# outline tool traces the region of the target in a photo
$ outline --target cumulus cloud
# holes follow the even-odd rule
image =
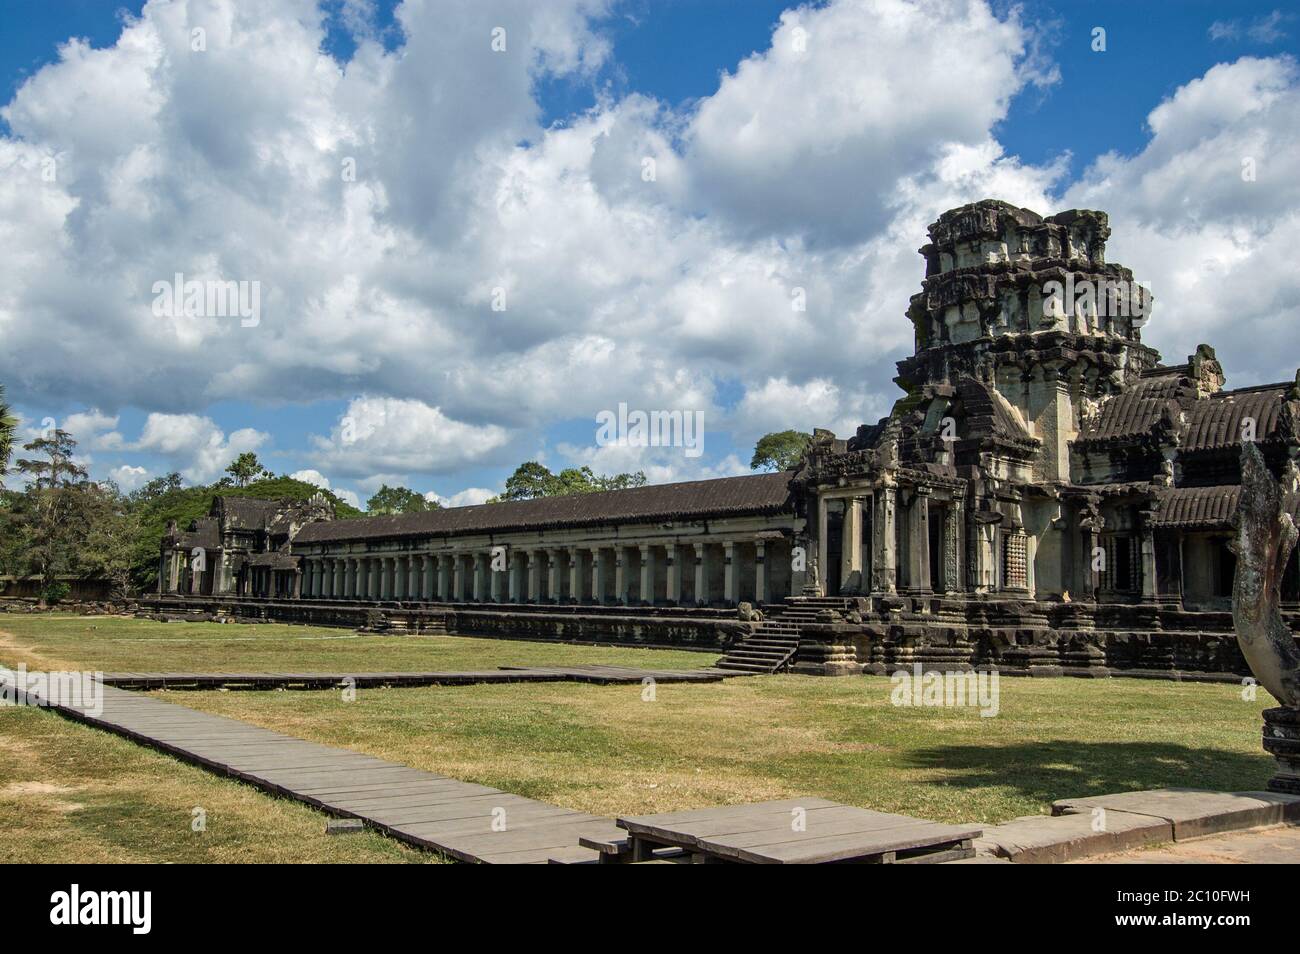
[[[445,497],[434,492],[424,494],[425,499],[445,507],[455,507],[476,505],[484,503],[497,493],[486,488],[471,487]]]
[[[269,435],[251,428],[237,429],[228,435],[210,418],[194,414],[171,414],[154,412],[148,415],[138,440],[129,445],[131,450],[155,452],[170,460],[178,466],[183,477],[194,483],[208,483],[220,476],[226,466],[241,453],[257,450],[267,443]]]
[[[830,426],[842,434],[885,413],[895,396],[892,365],[913,343],[903,312],[923,273],[915,248],[943,209],[989,196],[1047,211],[1084,204],[1113,211],[1115,257],[1153,279],[1158,303],[1151,334],[1182,356],[1187,334],[1212,331],[1243,306],[1260,330],[1287,336],[1295,325],[1289,262],[1297,203],[1295,65],[1285,58],[1237,60],[1184,85],[1150,114],[1151,144],[1137,156],[1104,156],[1071,188],[1064,156],[1035,165],[1006,154],[996,135],[1019,93],[1057,78],[1037,52],[1041,37],[1013,8],[977,0],[839,0],[784,12],[767,45],[724,74],[715,93],[680,106],[602,90],[593,109],[543,127],[536,90],[554,78],[597,83],[610,55],[603,0],[408,0],[396,9],[401,48],[385,49],[367,0],[347,0],[339,16],[358,44],[346,65],[324,52],[325,15],[313,0],[150,0],[104,50],[73,40],[20,87],[2,113],[13,132],[0,143],[0,303],[0,377],[31,406],[67,400],[151,412],[138,445],[121,438],[107,413],[87,412],[91,444],[152,449],[183,464],[190,479],[217,475],[236,450],[263,446],[270,437],[248,428],[226,435],[204,415],[214,401],[351,401],[330,434],[314,436],[301,463],[359,488],[478,466],[509,466],[534,453],[548,426],[618,406],[700,410],[740,447],[768,428]],[[151,285],[180,273],[189,279],[259,281],[262,321],[155,316]],[[623,459],[606,448],[567,446],[565,460],[668,479],[731,465],[724,460]],[[1281,358],[1247,356],[1244,343],[1233,361],[1262,375]],[[1253,191],[1241,180],[1242,158],[1257,160]],[[193,30],[204,30],[206,49],[193,50]]]
[[[144,467],[125,464],[113,468],[110,472],[110,477],[122,492],[129,493],[144,485],[149,479],[148,470]]]
[[[1138,278],[1151,284],[1156,303],[1143,335],[1171,361],[1179,361],[1203,340],[1215,345],[1235,386],[1292,379],[1300,346],[1300,276],[1291,260],[1300,235],[1300,73],[1294,60],[1286,56],[1266,59],[1248,57],[1217,66],[1182,86],[1150,112],[1151,142],[1135,156],[1104,155],[1064,195],[1064,204],[1110,209],[1113,232],[1107,255],[1133,268]]]
[[[415,400],[362,396],[351,401],[328,437],[315,435],[310,456],[331,471],[352,477],[367,477],[370,484],[381,480],[391,482],[389,475],[444,473],[478,461],[506,443],[508,432],[499,426],[488,424],[476,426],[451,419],[439,409]]]

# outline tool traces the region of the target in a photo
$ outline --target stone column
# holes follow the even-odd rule
[[[492,603],[503,603],[503,592],[509,565],[509,551],[502,548],[500,553],[490,550],[488,568],[489,590],[489,597]],[[497,568],[498,557],[505,561],[505,567],[501,569]]]
[[[296,599],[300,599],[302,595],[302,580],[303,574],[301,568],[295,568],[293,578],[293,589],[292,596]]]
[[[540,574],[541,570],[540,563],[540,550],[530,550],[527,554],[527,563],[528,583],[527,598],[529,603],[537,603],[540,599]]]
[[[737,557],[736,545],[734,541],[725,541],[723,545],[724,561],[724,599],[728,606],[734,606],[738,603],[739,569]]]
[[[554,548],[547,548],[545,552],[547,557],[547,602],[554,603],[560,603],[560,584],[561,578],[558,557],[558,550]]]
[[[422,599],[422,589],[421,556],[412,554],[407,556],[407,575],[406,598],[411,601],[418,601]]]
[[[599,605],[605,603],[608,571],[607,563],[602,550],[597,547],[591,549],[592,588],[591,593],[592,602]]]
[[[816,507],[817,551],[817,579],[818,595],[825,595],[829,567],[828,544],[828,500],[819,492],[817,496]]]
[[[406,598],[407,567],[406,562],[406,556],[393,556],[393,599],[400,601]]]
[[[487,553],[477,552],[472,555],[473,565],[472,596],[475,603],[483,603],[486,598],[486,591]]]
[[[909,516],[909,588],[912,592],[924,594],[931,592],[929,545],[929,488],[917,487],[914,491]]]
[[[579,604],[583,602],[584,587],[583,585],[584,575],[582,571],[581,549],[571,545],[568,549],[569,571],[569,598],[572,603]]]
[[[355,584],[356,560],[353,558],[344,558],[343,597],[350,600],[355,597]]]
[[[874,590],[884,594],[893,594],[897,592],[897,563],[896,540],[897,489],[893,484],[887,484],[879,489],[874,496],[876,513],[872,523],[875,558],[872,565],[875,575]]]
[[[945,576],[944,587],[947,592],[954,593],[962,590],[963,568],[963,555],[965,550],[964,531],[965,523],[963,502],[954,498],[947,509],[944,531],[944,556]]]
[[[709,606],[707,551],[707,543],[695,543],[693,547],[694,553],[694,591],[695,601],[698,606]]]
[[[445,553],[440,553],[435,557],[437,582],[436,587],[436,598],[442,602],[450,602],[452,593],[452,564],[449,555]]]
[[[1157,597],[1156,555],[1154,537],[1154,531],[1149,527],[1144,527],[1141,532],[1140,543],[1141,565],[1141,589],[1143,602],[1154,602]]]
[[[614,602],[621,605],[627,605],[630,600],[630,574],[628,565],[628,557],[625,547],[615,545],[613,549],[614,569]]]
[[[421,586],[420,591],[422,601],[428,602],[433,599],[435,582],[435,565],[434,558],[428,554],[423,554],[420,559],[421,565]]]
[[[665,546],[666,556],[666,573],[667,577],[666,588],[666,601],[673,605],[680,605],[681,599],[682,548],[674,543]]]
[[[464,590],[463,585],[464,575],[462,554],[454,551],[450,556],[450,600],[454,602],[462,601],[464,597]]]
[[[862,502],[860,497],[852,497],[845,500],[844,519],[842,527],[840,580],[841,593],[857,593],[863,590],[861,553],[862,549]]]
[[[761,604],[768,601],[767,588],[766,561],[766,548],[764,539],[755,540],[755,604]]]
[[[655,597],[655,558],[653,545],[644,545],[640,545],[640,600],[642,605],[653,606]]]
[[[339,575],[338,566],[339,560],[332,558],[325,560],[326,574],[324,592],[324,596],[329,599],[334,599],[338,598],[338,583]]]
[[[523,588],[520,584],[522,556],[518,551],[512,550],[508,553],[507,564],[507,572],[508,602],[517,603],[521,601],[521,592]]]

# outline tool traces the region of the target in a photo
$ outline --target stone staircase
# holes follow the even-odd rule
[[[816,622],[817,614],[827,609],[844,610],[850,605],[849,600],[837,597],[789,597],[781,604],[765,607],[766,616],[754,634],[733,647],[715,664],[716,668],[760,674],[776,673],[791,666],[797,650],[804,625]]]

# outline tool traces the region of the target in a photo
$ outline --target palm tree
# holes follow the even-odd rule
[[[18,423],[17,418],[12,414],[11,409],[4,399],[4,387],[0,384],[0,489],[3,489],[3,478],[6,473],[12,449],[13,435]]]

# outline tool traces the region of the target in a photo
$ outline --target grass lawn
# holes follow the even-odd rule
[[[432,862],[438,856],[406,848],[371,831],[332,837],[324,833],[325,816],[295,802],[269,797],[258,790],[182,763],[117,736],[71,722],[52,712],[30,708],[0,708],[0,863],[248,862],[307,863],[352,862]],[[193,831],[195,807],[204,810],[204,831]]]
[[[133,618],[0,614],[0,664],[40,669],[153,672],[319,671],[344,673],[491,669],[503,665],[611,664],[665,669],[710,666],[720,654],[681,651],[606,647],[461,637],[360,635],[348,629],[271,624],[161,623]]]
[[[972,709],[902,708],[890,704],[892,684],[886,677],[831,678],[772,676],[735,679],[719,684],[657,686],[655,701],[643,701],[640,686],[516,685],[361,690],[355,702],[344,702],[340,692],[163,692],[163,699],[577,809],[608,815],[662,811],[807,795],[937,820],[995,822],[1044,811],[1054,798],[1167,786],[1236,790],[1261,789],[1273,769],[1259,742],[1263,701],[1244,702],[1237,687],[1121,679],[1105,680],[1004,678],[999,716],[985,719]]]
[[[360,690],[352,703],[337,691],[161,692],[159,698],[580,810],[613,816],[807,795],[943,821],[994,822],[1043,811],[1053,798],[1166,786],[1243,790],[1262,788],[1273,767],[1259,745],[1261,709],[1272,704],[1265,693],[1248,703],[1237,686],[1128,680],[1002,678],[999,715],[983,719],[975,709],[903,708],[892,705],[890,679],[779,676],[735,679],[714,685],[660,685],[649,701],[639,685],[520,684]],[[322,841],[323,817],[44,712],[0,711],[0,743],[11,758],[0,773],[0,857],[13,851],[3,840],[31,814],[61,860],[109,857],[120,839],[128,856],[190,851],[254,861],[275,850],[298,861],[357,852],[357,860],[403,860],[410,854],[362,835]],[[338,630],[12,616],[0,622],[0,663],[46,667],[146,670],[341,670],[462,669],[507,664],[577,662],[687,667],[712,660],[693,653],[453,638],[359,637]],[[189,808],[204,804],[221,805],[222,837],[190,838]],[[263,844],[266,832],[285,832],[280,845]],[[112,832],[120,821],[130,834]]]

